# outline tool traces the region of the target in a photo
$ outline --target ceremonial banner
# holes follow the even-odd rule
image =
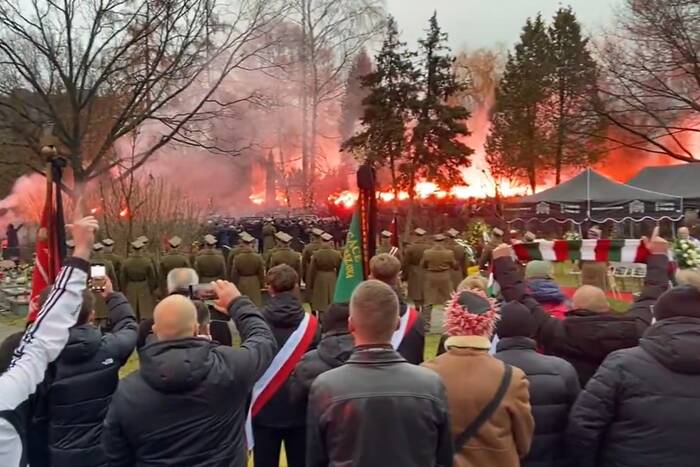
[[[349,302],[353,291],[364,279],[364,269],[362,241],[362,237],[360,229],[360,215],[358,209],[353,215],[347,237],[346,244],[338,277],[336,284],[333,303],[345,303]]]
[[[638,239],[621,239],[617,240],[603,239],[587,239],[583,240],[566,240],[544,241],[529,243],[522,243],[513,245],[513,249],[518,259],[522,261],[543,260],[557,262],[582,260],[587,261],[608,261],[628,263],[644,263],[649,255],[648,248]]]

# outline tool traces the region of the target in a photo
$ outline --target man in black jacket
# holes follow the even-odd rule
[[[618,314],[610,311],[606,298],[601,290],[591,286],[583,286],[574,297],[574,309],[568,312],[564,321],[553,317],[543,310],[537,301],[530,296],[511,258],[512,248],[503,244],[493,251],[494,276],[501,288],[501,293],[506,301],[520,301],[532,311],[537,327],[536,340],[546,353],[563,358],[571,363],[577,371],[583,388],[606,357],[613,351],[638,346],[639,339],[651,323],[652,315],[651,308],[659,297],[668,287],[668,243],[655,234],[651,240],[643,239],[651,254],[647,260],[647,274],[642,292],[625,314]]]
[[[282,364],[279,374],[280,381],[284,381],[253,418],[254,448],[255,467],[278,467],[282,442],[284,441],[285,450],[288,467],[304,467],[305,463],[306,404],[294,403],[290,396],[288,375],[305,352],[316,347],[320,334],[320,326],[316,326],[316,319],[306,314],[299,299],[298,274],[292,267],[283,264],[271,268],[267,273],[268,289],[270,299],[262,313],[274,336],[279,350],[276,358],[284,357],[285,349],[293,352],[285,352],[288,357],[284,363],[291,365],[286,373]],[[317,332],[307,328],[311,338],[306,340],[291,341],[296,332],[302,332],[301,326],[315,325]],[[294,353],[292,346],[299,351]],[[289,343],[289,348],[284,347]]]
[[[410,363],[420,365],[424,359],[425,331],[426,326],[424,320],[416,310],[411,310],[401,297],[401,293],[399,289],[401,268],[401,263],[396,257],[384,252],[372,258],[370,262],[370,277],[385,283],[393,288],[399,298],[400,310],[400,325],[392,337],[392,344],[397,345],[394,349]]]
[[[112,331],[104,336],[93,323],[95,298],[90,291],[84,292],[79,318],[75,326],[71,328],[68,342],[51,371],[52,375],[47,397],[48,407],[51,467],[89,467],[106,465],[107,461],[100,444],[103,423],[113,394],[119,381],[119,370],[126,362],[136,346],[137,325],[132,309],[123,294],[114,292],[111,281],[107,278],[103,294],[108,310],[108,320]]]
[[[647,329],[638,347],[617,351],[606,359],[580,396],[571,412],[568,439],[571,450],[581,467],[640,467],[655,466],[694,467],[699,465],[700,451],[698,436],[700,429],[700,312],[700,291],[692,285],[682,285],[663,294],[654,308],[656,323]]]
[[[265,321],[250,300],[242,296],[234,284],[224,281],[215,281],[216,307],[232,317],[243,341],[239,348],[220,346],[207,339],[195,337],[197,332],[196,309],[188,298],[178,295],[169,296],[159,303],[155,310],[153,328],[157,341],[140,349],[140,369],[121,381],[109,409],[102,437],[102,444],[111,467],[177,465],[192,467],[244,467],[246,463],[244,425],[247,412],[247,399],[254,385],[271,362],[276,350],[275,340]]]
[[[535,430],[529,454],[522,460],[522,467],[570,467],[572,461],[566,450],[565,435],[570,410],[580,391],[578,376],[572,365],[563,359],[553,356],[543,355],[537,352],[536,343],[531,337],[535,335],[535,323],[529,310],[523,305],[517,302],[510,302],[501,307],[501,318],[497,325],[496,331],[499,339],[494,357],[524,371],[529,381],[530,402],[535,423]]]
[[[452,466],[453,449],[445,390],[439,376],[431,370],[410,364],[393,349],[390,340],[399,323],[399,304],[397,294],[387,285],[374,279],[359,285],[353,293],[350,304],[349,327],[354,336],[356,347],[354,353],[345,365],[322,374],[313,383],[310,394],[307,422],[307,467],[326,467],[330,465],[360,465],[364,467],[399,466],[403,467]]]

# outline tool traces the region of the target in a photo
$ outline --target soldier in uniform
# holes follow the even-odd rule
[[[393,256],[398,259],[401,264],[404,261],[400,251],[398,247],[393,246],[391,242],[393,235],[391,231],[385,230],[380,233],[380,244],[376,250],[376,255],[385,253]]]
[[[438,234],[433,237],[435,244],[424,252],[421,262],[421,266],[424,271],[424,295],[425,305],[421,311],[421,313],[426,324],[426,333],[430,331],[432,309],[434,305],[444,305],[450,297],[454,289],[451,272],[456,267],[456,263],[453,251],[445,246],[446,237],[442,234]]]
[[[148,252],[148,246],[150,243],[150,239],[144,235],[142,235],[135,240],[139,241],[143,246],[143,255],[149,259],[153,265],[153,269],[155,273],[156,281],[159,285],[160,281],[160,270],[158,262],[152,253]]]
[[[269,257],[267,265],[268,270],[281,264],[285,264],[293,268],[301,279],[301,258],[300,254],[292,249],[291,246],[292,237],[284,232],[277,232],[275,235],[278,245],[272,252]]]
[[[101,242],[104,246],[103,251],[103,257],[107,260],[111,262],[114,268],[115,273],[117,280],[121,280],[121,269],[124,259],[123,257],[113,252],[115,242],[110,238],[106,238]],[[121,286],[118,282],[114,282],[113,285],[115,288],[115,290],[122,290]]]
[[[169,250],[161,258],[160,264],[161,278],[161,291],[163,297],[167,296],[167,277],[170,271],[177,268],[191,268],[190,262],[186,255],[182,254],[179,249],[182,243],[182,239],[178,236],[174,236],[168,240]]]
[[[324,312],[333,301],[334,292],[338,274],[342,260],[341,254],[332,247],[333,236],[327,233],[322,233],[321,238],[322,242],[313,254],[309,266],[306,280],[307,288],[312,310],[316,312]]]
[[[262,228],[263,246],[263,254],[267,254],[271,250],[275,248],[275,234],[277,233],[277,229],[275,227],[271,218],[267,218]]]
[[[226,277],[226,267],[224,258],[222,253],[215,248],[216,244],[216,238],[210,234],[204,236],[204,248],[196,257],[194,263],[194,268],[197,272],[200,279],[200,283],[205,284],[218,280],[224,280]]]
[[[491,234],[491,238],[489,242],[485,245],[480,258],[478,265],[480,270],[486,269],[486,267],[490,264],[493,250],[498,246],[503,243],[503,237],[504,233],[501,229],[497,228],[493,228]]]
[[[303,273],[306,277],[308,274],[308,270],[313,254],[321,247],[322,243],[321,237],[324,233],[321,229],[317,228],[313,228],[310,233],[311,235],[311,240],[304,248],[302,254],[302,263]]]
[[[157,279],[151,259],[143,255],[141,251],[145,246],[137,240],[131,243],[133,251],[132,255],[125,260],[122,266],[121,275],[121,284],[123,284],[123,291],[132,307],[136,315],[138,320],[152,319],[155,302],[154,292],[157,290],[158,284]]]
[[[249,298],[258,308],[262,307],[262,295],[261,290],[265,283],[265,273],[263,259],[253,248],[255,240],[251,235],[245,233],[240,236],[243,245],[240,251],[235,257],[231,273],[231,279],[238,287],[241,293]]]
[[[244,236],[251,236],[246,232],[242,232],[237,235],[237,242],[235,246],[231,249],[228,255],[227,266],[227,271],[229,271],[229,278],[233,269],[233,263],[236,256],[242,251],[244,247],[244,242],[240,239]]]
[[[105,268],[106,275],[112,283],[115,290],[118,290],[117,287],[118,282],[114,267],[112,263],[104,257],[103,253],[104,245],[98,242],[93,245],[93,254],[91,260],[91,265],[103,265]],[[100,326],[104,326],[106,323],[108,315],[108,309],[103,297],[99,294],[95,294],[95,318]]]
[[[446,232],[448,239],[446,243],[446,246],[453,251],[455,258],[456,264],[455,268],[451,271],[452,281],[453,287],[457,287],[467,275],[467,254],[465,248],[456,241],[460,233],[456,229],[452,228]]]
[[[405,251],[402,272],[408,284],[408,297],[413,303],[416,309],[421,309],[424,304],[423,287],[423,271],[421,267],[421,263],[424,253],[430,246],[425,240],[426,230],[417,227],[414,231],[414,240],[412,244],[407,247]]]

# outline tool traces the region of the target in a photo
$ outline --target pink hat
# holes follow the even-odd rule
[[[464,291],[454,293],[449,301],[445,304],[445,317],[443,325],[443,329],[448,336],[480,336],[488,338],[492,336],[497,322],[500,317],[494,300],[487,297],[485,293],[481,292]]]

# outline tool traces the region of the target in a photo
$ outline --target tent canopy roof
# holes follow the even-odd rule
[[[691,164],[687,164],[667,166],[647,167],[643,169],[632,179],[628,183],[629,185],[654,191],[666,193],[691,199],[694,198],[700,198],[700,163],[695,163]]]

